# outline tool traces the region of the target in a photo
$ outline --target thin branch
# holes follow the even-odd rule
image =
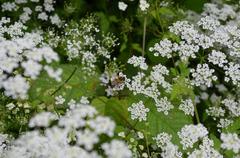
[[[147,18],[145,15],[144,20],[143,33],[142,47],[142,56],[143,58],[145,54],[145,50],[146,36],[146,28],[147,22]]]
[[[198,124],[200,123],[200,121],[198,111],[195,103],[194,106],[194,110],[196,119]]]

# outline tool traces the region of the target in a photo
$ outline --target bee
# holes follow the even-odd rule
[[[118,73],[112,76],[111,81],[111,86],[115,89],[116,89],[120,90],[124,88],[125,82],[125,78],[126,80],[125,74],[124,76],[121,72],[119,73]]]

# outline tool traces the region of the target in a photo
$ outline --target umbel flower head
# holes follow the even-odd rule
[[[49,112],[45,112],[38,114],[30,120],[29,126],[35,130],[27,132],[12,142],[10,146],[7,147],[3,154],[3,158],[17,157],[22,158],[33,158],[31,157],[40,158],[54,157],[59,158],[74,158],[78,157],[91,158],[100,158],[104,156],[111,158],[131,158],[131,152],[123,141],[112,139],[114,132],[115,124],[110,118],[98,115],[97,111],[93,106],[85,104],[77,103],[72,103],[66,114],[57,118],[56,115]],[[100,137],[104,135],[108,137],[108,141],[103,142]],[[40,127],[45,127],[44,131],[42,131]]]
[[[61,81],[62,70],[59,68],[55,71],[50,65],[51,63],[60,61],[58,55],[53,49],[43,42],[43,38],[40,32],[24,33],[25,27],[22,23],[16,24],[10,25],[10,19],[6,18],[2,18],[0,21],[0,28],[3,28],[0,34],[1,55],[0,56],[0,89],[4,89],[4,94],[15,99],[26,99],[28,90],[30,87],[28,80],[30,79],[35,80],[40,74],[44,70],[48,73],[49,77],[54,78],[57,82]],[[10,36],[12,38],[6,38],[6,36]]]

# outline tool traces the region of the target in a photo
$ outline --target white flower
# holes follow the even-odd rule
[[[224,66],[225,73],[226,77],[225,75],[225,81],[228,82],[231,80],[233,84],[238,86],[239,88],[240,84],[240,64],[236,64],[232,62],[231,62],[227,65],[229,66]]]
[[[47,21],[48,19],[48,14],[47,16],[46,12],[40,12],[42,13],[38,14],[38,19],[40,19],[44,21]]]
[[[42,6],[36,6],[35,9],[36,12],[42,12]]]
[[[167,97],[164,97],[162,98],[159,100],[160,99],[155,99],[157,110],[159,112],[164,112],[165,115],[168,115],[169,111],[175,107],[171,104],[172,103],[168,101]]]
[[[172,56],[172,52],[174,51],[173,49],[173,45],[171,41],[167,39],[165,39],[161,40],[158,44],[157,42],[154,46],[155,47],[151,47],[150,46],[149,51],[154,52],[154,56],[158,56],[161,55],[163,57],[171,58]]]
[[[145,62],[145,58],[144,57],[140,57],[134,56],[130,58],[130,60],[129,58],[127,62],[130,64],[131,64],[135,67],[139,67],[138,66],[143,70],[147,70],[148,68],[148,66]]]
[[[83,104],[89,104],[90,103],[87,97],[83,96],[82,96],[80,100],[80,103]]]
[[[80,58],[83,66],[83,70],[87,72],[90,76],[91,75],[95,74],[95,70],[97,59],[100,57],[104,57],[104,59],[109,60],[111,51],[113,50],[111,49],[117,45],[118,45],[117,40],[112,34],[109,34],[100,36],[96,36],[97,33],[98,35],[99,30],[99,26],[97,25],[97,21],[95,16],[89,16],[88,18],[84,19],[83,19],[78,23],[71,23],[68,25],[66,25],[64,39],[63,37],[62,41],[65,46],[65,50],[67,53],[69,61],[70,60],[81,57]]]
[[[222,102],[227,109],[231,112],[232,115],[233,113],[233,116],[238,117],[240,116],[240,102],[235,102],[234,100],[230,99],[224,99]]]
[[[173,144],[171,141],[172,137],[172,136],[164,132],[163,133],[159,133],[156,137],[152,138],[156,141],[157,146],[161,148],[162,152],[161,153],[161,157],[168,158],[182,158],[182,153],[178,151],[178,146]]]
[[[177,21],[177,22],[173,24],[174,25],[169,27],[169,31],[177,35],[180,35],[183,40],[187,40],[185,41],[190,44],[191,43],[198,39],[199,38],[199,34],[197,30],[193,27],[195,26],[191,24],[188,23],[190,22],[184,21]]]
[[[200,158],[198,157],[205,158],[223,158],[223,157],[218,151],[214,149],[214,145],[213,141],[208,138],[209,137],[204,137],[201,145],[199,145],[199,148],[201,149],[194,149],[194,151],[187,157],[190,158]]]
[[[194,107],[193,103],[191,99],[187,99],[185,100],[181,100],[181,104],[179,105],[179,109],[183,111],[186,115],[189,115],[194,116]]]
[[[49,12],[54,11],[54,9],[53,5],[54,1],[46,0],[45,0],[43,5],[46,11]]]
[[[34,33],[24,33],[25,26],[21,23],[15,23],[5,28],[4,32],[14,39],[8,39],[0,40],[1,49],[0,62],[0,72],[2,72],[0,78],[1,81],[0,88],[3,88],[5,95],[9,96],[15,99],[19,98],[22,99],[26,99],[29,86],[28,79],[36,79],[42,71],[43,67],[44,60],[47,62],[46,65],[59,60],[58,54],[53,51],[50,47],[45,44],[41,45],[43,38],[38,32]],[[9,21],[3,18],[0,23],[8,23]],[[24,71],[18,71],[22,69]],[[55,75],[52,72],[51,75]],[[43,46],[39,48],[38,46]],[[56,79],[59,80],[59,78]]]
[[[28,98],[27,97],[27,92],[29,88],[30,87],[28,82],[27,82],[25,78],[19,75],[17,75],[13,77],[10,77],[6,80],[3,81],[2,86],[5,89],[4,94],[7,96],[9,96],[15,99],[19,98],[24,99]]]
[[[217,125],[218,128],[226,128],[233,123],[233,120],[230,120],[225,118],[221,118],[219,121],[219,123]],[[218,131],[220,131],[219,129]]]
[[[128,112],[129,110],[131,114],[131,119],[136,120],[134,119],[138,119],[141,123],[141,121],[146,121],[147,119],[147,114],[149,111],[149,110],[147,107],[146,109],[142,101],[137,102],[139,103],[133,103],[131,107],[128,108]]]
[[[16,0],[14,1],[18,4],[22,4],[27,3],[27,0]]]
[[[119,3],[118,1],[118,6],[119,10],[125,11],[126,10],[128,5],[125,3],[121,1]]]
[[[36,62],[32,60],[27,60],[29,61],[23,62],[22,61],[21,66],[25,69],[24,74],[26,76],[28,76],[32,78],[32,79],[36,79],[37,77],[40,73],[42,69],[42,65],[37,62]]]
[[[34,127],[48,127],[51,122],[52,121],[57,120],[57,116],[56,115],[49,112],[44,112],[37,114],[35,117],[31,118],[30,122],[29,123],[29,127],[33,128]]]
[[[224,65],[225,64],[229,62],[226,60],[226,55],[223,53],[222,52],[213,50],[211,54],[208,55],[208,61],[214,64],[214,65],[218,65],[219,67],[223,67]]]
[[[139,4],[140,2],[139,6],[142,12],[143,10],[143,12],[146,11],[149,7],[150,5],[149,4],[146,0],[140,0]]]
[[[162,86],[162,87],[167,90],[165,91],[169,93],[171,91],[172,87],[172,85],[166,81],[165,82],[165,77],[163,76],[169,75],[169,70],[167,69],[168,68],[160,64],[157,64],[159,65],[154,65],[156,66],[152,67],[152,71],[150,73],[150,78],[153,82],[158,84]]]
[[[55,104],[58,105],[62,105],[65,101],[65,100],[62,95],[58,95],[60,96],[56,96],[55,99]]]
[[[207,129],[201,124],[197,124],[199,125],[185,125],[178,133],[179,138],[181,139],[180,143],[183,145],[183,149],[186,150],[188,148],[192,148],[194,143],[195,143],[200,139],[206,136],[208,133]]]
[[[6,3],[2,3],[1,8],[2,8],[2,12],[7,11],[14,11],[18,10],[18,6],[13,2],[4,2]]]
[[[235,153],[239,153],[240,149],[240,140],[237,134],[235,133],[222,133],[221,136],[221,140],[224,142],[221,144],[221,148],[229,150],[231,150]]]
[[[99,116],[95,118],[88,122],[89,126],[93,129],[94,129],[97,134],[106,134],[111,137],[112,135],[113,137],[115,127],[115,123],[110,119],[111,118]]]
[[[77,132],[77,144],[82,145],[88,150],[92,150],[92,149],[94,145],[94,144],[98,143],[99,139],[97,133],[93,132],[88,129],[85,129],[85,130]]]
[[[173,144],[174,143],[168,143],[167,145],[162,148],[161,157],[166,158],[182,158],[182,153],[178,151],[178,146]]]
[[[137,134],[139,139],[143,139],[144,138],[144,134],[142,132],[138,131]]]
[[[207,29],[208,30],[213,31],[218,27],[220,26],[220,22],[212,17],[210,16],[205,16],[204,18],[203,16],[197,24],[200,26],[202,26],[203,29]]]
[[[10,103],[5,106],[9,109],[7,110],[11,110],[16,107],[16,105],[12,103]]]
[[[196,57],[195,53],[199,51],[199,47],[198,45],[188,44],[185,42],[183,41],[182,40],[178,46],[174,46],[176,47],[175,49],[179,52],[179,56],[181,59],[182,60],[186,60],[190,57],[192,58],[196,58]]]
[[[206,111],[208,115],[212,116],[215,120],[216,118],[217,117],[223,117],[225,113],[225,110],[223,108],[219,107],[209,107]]]
[[[6,134],[0,134],[0,155],[4,155],[3,154],[6,149],[7,145],[6,145],[8,142],[8,135]]]
[[[51,23],[57,25],[59,27],[60,27],[62,22],[58,15],[56,14],[52,16],[50,16]]]
[[[49,77],[50,77],[54,79],[58,82],[59,82],[63,79],[61,79],[61,75],[63,71],[62,69],[58,68],[58,69],[54,71],[55,70],[51,67],[46,65],[44,66],[44,70],[48,73]]]
[[[167,133],[163,132],[164,133],[160,133],[155,137],[153,137],[153,140],[155,140],[158,147],[163,148],[165,145],[166,147],[166,144],[170,143],[172,138],[172,135],[171,135]]]
[[[236,12],[234,11],[234,7],[230,5],[225,4],[220,7],[219,8],[218,4],[211,3],[207,3],[205,4],[204,5],[204,13],[203,11],[202,15],[210,15],[215,19],[226,21],[228,17],[229,18],[233,18],[236,17]]]
[[[193,80],[192,79],[192,84],[198,86],[204,85],[208,87],[211,87],[212,85],[212,81],[216,81],[217,79],[217,77],[212,74],[216,71],[213,69],[209,69],[209,68],[208,64],[198,64],[196,69],[192,69],[190,70],[192,74]]]
[[[108,158],[131,158],[132,156],[131,152],[127,147],[124,142],[118,140],[114,140],[109,143],[106,143],[102,145],[102,149],[103,149]]]
[[[48,127],[50,121],[55,120],[55,115],[49,112],[40,113],[33,117],[29,123],[30,127],[46,127],[44,128],[35,128],[34,130],[26,132],[11,142],[9,146],[4,149],[3,157],[6,158],[14,157],[25,158],[35,157],[36,158],[42,158],[53,157],[60,158],[64,156],[64,158],[84,157],[85,158],[99,158],[104,157],[113,158],[131,158],[132,154],[124,142],[112,139],[111,143],[107,143],[103,140],[99,143],[102,133],[103,134],[109,135],[109,131],[111,134],[116,126],[112,126],[113,121],[112,121],[107,117],[102,116],[98,116],[95,108],[89,105],[84,105],[76,103],[71,104],[75,104],[74,108],[68,109],[66,113],[59,118],[58,123]],[[0,153],[1,151],[1,139],[0,135]],[[104,153],[98,150],[102,147]],[[95,122],[95,124],[90,124],[91,121]]]

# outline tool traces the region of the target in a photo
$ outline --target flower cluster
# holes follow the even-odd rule
[[[229,99],[224,99],[222,102],[227,109],[231,112],[232,116],[237,117],[239,117],[240,115],[240,103],[238,102],[233,101],[235,100]]]
[[[206,135],[208,134],[206,133],[198,136],[196,135],[200,133],[194,133],[198,131],[194,131],[192,134],[188,133],[185,137],[193,137],[194,134],[196,138],[197,137],[195,141],[197,141],[198,138],[202,138],[202,142],[203,143],[199,144],[199,149],[195,148],[194,149],[190,154],[190,152],[186,153],[188,154],[188,158],[207,157],[219,158],[223,158],[223,157],[218,151],[214,149],[214,145],[213,140],[209,139]],[[169,134],[164,132],[162,133],[160,133],[155,137],[152,139],[155,140],[158,147],[162,149],[163,151],[161,154],[162,157],[167,158],[171,158],[175,157],[177,158],[181,158],[183,157],[182,153],[178,151],[178,147],[171,142],[172,137],[173,136]],[[193,126],[188,126],[188,130],[194,130],[195,127]],[[185,144],[183,144],[183,149],[185,149]],[[181,137],[183,136],[179,135],[180,138],[183,138]]]
[[[163,57],[171,58],[175,58],[179,56],[181,60],[187,60],[190,64],[198,55],[201,63],[197,65],[197,68],[192,68],[193,84],[197,86],[202,85],[205,83],[208,87],[212,85],[212,80],[216,80],[218,78],[212,74],[216,71],[214,66],[209,67],[210,64],[216,65],[224,70],[225,78],[226,83],[230,81],[235,85],[239,86],[239,72],[240,70],[239,65],[233,57],[239,57],[239,47],[240,49],[239,39],[240,39],[238,26],[237,21],[237,15],[238,13],[236,8],[232,6],[228,5],[221,5],[212,3],[208,3],[204,5],[204,10],[205,10],[200,18],[196,23],[192,23],[188,21],[178,21],[169,27],[169,31],[176,35],[180,36],[181,40],[177,42],[173,42],[166,38],[155,44],[154,47],[150,47],[150,51],[154,53],[155,56],[161,55]],[[208,55],[208,63],[203,63]],[[202,77],[206,75],[206,78]],[[230,17],[232,19],[227,19]],[[210,68],[213,67],[214,69]]]
[[[208,59],[208,61],[214,64],[214,65],[218,65],[219,67],[223,67],[225,63],[229,62],[226,60],[226,55],[223,53],[222,52],[213,50],[211,54],[209,54]]]
[[[129,60],[128,58],[128,63],[133,65],[135,67],[140,67],[140,69],[145,70],[149,69],[148,68],[148,66],[145,62],[145,58],[144,57],[140,57],[135,56],[131,57]]]
[[[169,83],[165,80],[165,76],[169,75],[169,70],[164,66],[160,64],[159,64],[151,68],[150,74],[151,75],[147,76],[142,72],[137,72],[139,73],[131,78],[127,78],[125,82],[126,86],[129,90],[133,92],[134,95],[141,94],[142,94],[153,99],[159,112],[163,112],[167,115],[169,110],[173,109],[173,105],[168,101],[167,97],[161,97],[160,92],[159,86],[160,86],[165,89],[167,93],[170,93],[172,88],[170,83]]]
[[[216,81],[217,80],[217,76],[214,76],[213,74],[215,70],[213,69],[209,69],[209,68],[208,64],[198,64],[196,69],[191,69],[192,77],[193,77],[192,84],[198,86],[204,86],[211,87],[212,85],[212,81]]]
[[[126,10],[128,5],[125,3],[121,1],[119,3],[118,1],[118,6],[119,10],[125,11]]]
[[[194,107],[193,103],[191,99],[187,99],[185,100],[181,100],[181,104],[179,105],[179,109],[183,111],[186,115],[189,115],[194,116]]]
[[[178,135],[181,140],[181,144],[183,145],[183,149],[186,150],[188,148],[193,148],[194,143],[195,143],[200,139],[204,138],[208,133],[208,130],[201,124],[197,124],[199,125],[186,125],[181,129],[182,130],[178,132]]]
[[[26,23],[32,19],[32,16],[37,16],[38,19],[44,21],[48,21],[48,19],[51,23],[51,24],[61,27],[62,23],[62,22],[58,15],[55,13],[53,12],[55,11],[54,6],[55,0],[44,0],[43,3],[39,0],[29,0],[31,1],[23,0],[16,0],[12,2],[6,2],[2,3],[1,8],[2,8],[2,12],[18,12],[19,17],[18,18],[19,21],[23,23]],[[28,2],[30,2],[32,6],[30,8],[29,6]]]
[[[132,154],[123,141],[113,139],[110,143],[106,142],[99,146],[100,137],[101,135],[105,135],[109,137],[113,136],[114,129],[115,127],[115,123],[107,117],[102,116],[98,115],[96,109],[90,105],[83,104],[79,103],[75,103],[73,107],[68,110],[65,115],[61,116],[58,118],[53,114],[44,112],[37,115],[30,120],[29,127],[45,127],[44,133],[37,129],[28,132],[24,134],[17,139],[12,142],[10,146],[4,151],[3,156],[7,158],[12,157],[28,158],[33,157],[39,158],[42,157],[60,157],[64,156],[70,158],[78,157],[80,155],[87,158],[100,158],[104,155],[110,158],[114,157],[119,158],[130,158]],[[94,146],[98,146],[104,151],[101,157],[101,153],[94,151]],[[57,124],[52,126],[50,124],[53,120],[57,120]]]
[[[156,105],[158,113],[159,112],[164,112],[165,115],[168,115],[169,111],[175,107],[171,104],[172,103],[168,101],[167,97],[164,97],[159,100],[156,100]]]
[[[96,14],[91,14],[79,21],[75,19],[79,14],[84,14],[84,10],[77,10],[84,5],[91,5],[87,0],[83,3],[73,1],[67,2],[52,0],[3,0],[0,6],[3,16],[0,21],[0,105],[0,127],[0,158],[63,158],[151,158],[161,157],[166,158],[208,158],[239,157],[240,149],[239,127],[240,105],[240,5],[232,5],[228,2],[215,1],[204,5],[202,14],[190,14],[184,19],[170,24],[169,17],[176,16],[175,20],[180,18],[177,14],[181,9],[176,10],[171,0],[164,1],[132,0],[119,0],[108,4],[118,4],[118,9],[125,12],[110,15],[112,8],[105,12],[98,10]],[[55,3],[60,16],[62,8],[66,15],[59,17],[54,8]],[[116,31],[120,41],[111,33],[102,32],[108,30]],[[79,97],[83,92],[89,97],[81,97],[79,101],[73,100]],[[67,72],[71,66],[75,67],[73,73]],[[105,2],[99,9],[105,8],[109,5]],[[139,24],[140,28],[130,31]],[[133,4],[139,5],[132,10]],[[142,48],[138,45],[141,39]],[[118,49],[119,41],[123,42]],[[115,135],[115,128],[119,135]],[[158,42],[155,38],[161,38]]]
[[[65,25],[65,29],[64,34],[61,41],[67,53],[69,61],[76,58],[81,60],[81,64],[84,66],[85,70],[91,74],[94,74],[93,69],[95,69],[95,64],[97,61],[98,57],[102,57],[108,60],[110,59],[110,54],[112,50],[112,48],[118,45],[117,40],[112,34],[101,35],[99,40],[97,35],[100,31],[98,26],[97,23],[96,16],[92,15],[87,18],[81,20],[79,23],[73,22]]]
[[[65,101],[66,100],[62,97],[64,96],[58,95],[60,96],[56,96],[55,99],[55,104],[58,105],[62,105]]]
[[[137,103],[133,103],[131,107],[128,108],[128,111],[131,112],[131,119],[136,120],[134,119],[138,119],[141,123],[141,121],[146,121],[147,119],[147,113],[149,112],[149,108],[145,108],[145,107],[142,101],[141,101]]]
[[[202,144],[199,145],[199,149],[194,149],[194,151],[187,157],[190,158],[194,158],[201,157],[208,158],[206,157],[217,158],[223,158],[223,154],[222,156],[218,151],[214,149],[214,145],[213,140],[209,139],[208,137],[204,137],[202,141]]]
[[[56,71],[50,65],[50,63],[60,61],[57,53],[53,51],[53,49],[46,44],[43,43],[43,38],[40,33],[36,32],[30,33],[24,33],[23,30],[24,26],[15,24],[8,26],[6,25],[11,21],[6,18],[2,18],[0,23],[4,29],[2,30],[0,43],[1,47],[0,66],[0,82],[1,80],[0,88],[3,88],[5,95],[16,99],[17,98],[23,99],[27,98],[27,93],[30,86],[28,82],[28,78],[35,80],[38,77],[42,70],[44,70],[48,73],[49,77],[53,78],[57,81],[61,81],[61,75],[62,71],[59,67]],[[13,38],[11,39],[4,38],[9,34]]]
[[[150,4],[146,1],[148,0],[139,0],[139,7],[142,12],[146,12],[147,10],[150,6]],[[124,3],[126,2],[120,1],[119,0],[118,5],[119,10],[124,11],[127,9],[128,5],[129,4]],[[131,0],[129,1],[133,1],[135,0]]]
[[[159,55],[163,57],[171,58],[172,56],[173,49],[172,51],[172,49],[173,45],[171,41],[167,39],[164,39],[162,40],[158,43],[155,44],[154,47],[150,47],[149,49],[152,53],[153,51],[155,56],[159,56]]]
[[[168,158],[182,158],[182,154],[179,150],[178,152],[178,146],[173,144],[171,141],[172,137],[172,136],[167,133],[163,132],[164,133],[160,133],[155,137],[152,139],[155,140],[158,147],[162,149],[161,156],[161,157]]]
[[[235,153],[239,153],[240,149],[240,139],[236,133],[222,133],[221,136],[221,140],[224,142],[221,144],[221,148],[228,150],[232,150]]]
[[[8,140],[8,135],[4,134],[0,134],[0,155],[3,155],[3,153],[7,146]]]
[[[55,114],[48,112],[41,112],[43,113],[38,113],[35,117],[31,118],[31,119],[29,123],[29,127],[31,128],[36,127],[48,127],[52,121],[57,120],[57,116]]]

